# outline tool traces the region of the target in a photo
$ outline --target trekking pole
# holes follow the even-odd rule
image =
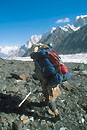
[[[18,106],[18,107],[22,107],[21,106],[30,95],[31,93],[30,91],[27,96],[26,94],[26,96]]]

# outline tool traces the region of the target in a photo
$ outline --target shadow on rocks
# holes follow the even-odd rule
[[[12,113],[18,114],[20,115],[24,115],[22,114],[29,116],[33,116],[34,118],[34,119],[38,120],[38,119],[52,122],[56,122],[56,121],[60,120],[59,116],[57,117],[51,117],[48,115],[49,116],[44,116],[42,113],[42,116],[40,112],[38,112],[38,113],[34,111],[33,113],[32,110],[32,109],[35,110],[33,109],[37,107],[40,108],[43,112],[42,108],[43,110],[43,106],[44,108],[47,104],[42,102],[38,103],[39,102],[33,102],[25,101],[25,103],[20,107],[18,107],[19,103],[22,101],[20,97],[16,95],[13,96],[0,93],[0,112],[3,112],[7,114]]]

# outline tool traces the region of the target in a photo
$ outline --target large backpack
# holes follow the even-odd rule
[[[35,53],[35,56],[34,54],[33,59],[35,59],[35,67],[36,65],[35,69],[38,76],[40,80],[44,80],[42,79],[44,78],[49,82],[47,83],[51,85],[60,83],[62,80],[62,79],[61,75],[57,72],[56,73],[56,68],[55,67],[51,61],[47,52],[49,52],[47,51],[51,52],[51,49],[44,49],[40,51]]]

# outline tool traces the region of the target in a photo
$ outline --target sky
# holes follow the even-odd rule
[[[87,0],[80,1],[78,0],[0,0],[0,47],[11,46],[19,46],[24,44],[28,41],[31,36],[37,34],[37,35],[41,35],[45,32],[49,30],[53,27],[57,27],[61,25],[62,26],[69,23],[70,24],[72,24],[75,19],[76,16],[83,15],[87,15]]]

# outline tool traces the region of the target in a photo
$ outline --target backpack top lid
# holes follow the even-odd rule
[[[54,46],[55,45],[51,42],[47,44],[50,48],[53,48]]]

